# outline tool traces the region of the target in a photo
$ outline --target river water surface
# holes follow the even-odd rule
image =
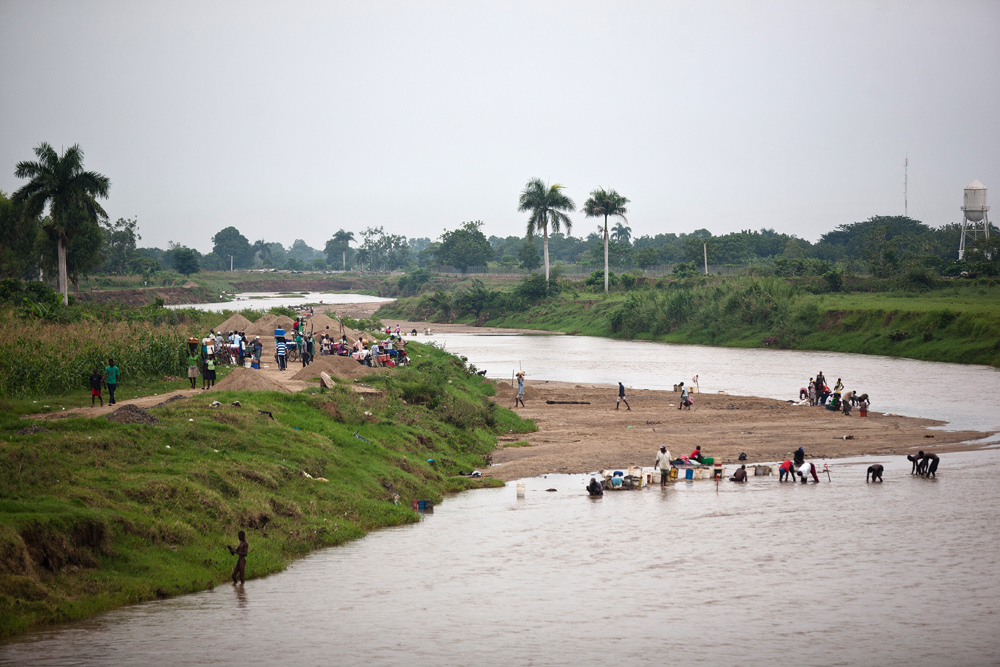
[[[901,457],[878,458],[887,466],[884,484],[865,484],[866,459],[832,464],[832,482],[780,484],[774,477],[752,477],[747,485],[696,481],[588,498],[583,475],[528,479],[526,499],[517,500],[514,486],[470,492],[448,499],[420,524],[378,531],[354,543],[317,552],[293,564],[286,572],[236,588],[226,584],[212,591],[123,608],[88,621],[31,634],[0,648],[0,662],[46,665],[222,664],[438,665],[783,664],[828,665],[994,665],[1000,662],[1000,590],[999,451],[946,454],[936,481],[909,476],[909,463]]]

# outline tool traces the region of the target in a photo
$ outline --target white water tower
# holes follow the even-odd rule
[[[964,189],[963,211],[963,220],[961,226],[961,235],[958,256],[959,261],[963,259],[967,239],[973,243],[980,238],[989,238],[990,224],[988,219],[987,188],[976,179]]]

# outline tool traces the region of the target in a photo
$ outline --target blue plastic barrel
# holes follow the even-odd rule
[[[693,480],[693,469],[688,468],[690,469],[686,469],[685,474],[685,479]]]

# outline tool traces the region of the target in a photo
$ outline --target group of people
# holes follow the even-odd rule
[[[907,459],[911,461],[911,474],[915,474],[930,478],[936,477],[936,473],[939,463],[939,456],[931,452],[926,453],[921,450],[915,455],[907,455]]]
[[[819,482],[817,471],[814,463],[805,461],[805,453],[803,447],[799,447],[793,454],[793,459],[783,461],[779,467],[779,482],[787,481],[792,482],[796,481],[796,473],[803,484],[807,482],[810,475],[815,483]]]
[[[799,397],[800,401],[808,401],[809,405],[814,406],[821,405],[832,411],[842,411],[845,416],[849,415],[852,408],[857,405],[861,411],[867,411],[869,404],[868,394],[859,394],[854,391],[844,391],[844,385],[841,378],[838,378],[832,390],[828,385],[824,375],[821,370],[815,378],[810,378],[806,387],[800,388]]]
[[[109,395],[109,405],[116,405],[115,392],[120,374],[120,370],[110,357],[103,373],[99,367],[94,367],[89,379],[92,399],[92,407],[95,407],[95,401],[99,401],[102,408],[104,404],[102,394],[102,387],[106,387]]]

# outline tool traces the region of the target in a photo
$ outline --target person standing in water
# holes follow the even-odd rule
[[[661,476],[661,486],[665,486],[668,479],[670,467],[670,452],[667,450],[665,445],[661,445],[655,459],[654,467],[660,470]]]
[[[630,407],[625,397],[625,388],[623,384],[619,381],[618,396],[616,406],[616,410],[618,410],[622,402],[624,402],[626,406],[628,411],[630,411]]]
[[[523,371],[519,371],[516,375],[518,383],[518,389],[517,394],[515,397],[515,408],[517,407],[519,402],[520,402],[521,407],[525,407],[523,399],[524,395],[524,377],[525,373]]]
[[[238,535],[240,542],[235,549],[231,546],[226,545],[232,555],[238,555],[237,563],[232,573],[233,584],[235,585],[238,579],[240,584],[244,584],[246,562],[246,558],[248,551],[248,544],[244,530],[239,530]]]

